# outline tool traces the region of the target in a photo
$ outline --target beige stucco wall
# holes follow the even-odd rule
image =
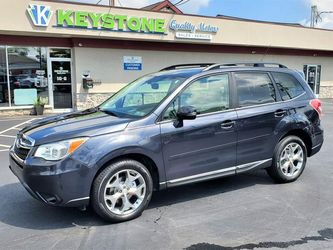
[[[303,66],[309,64],[322,65],[322,71],[321,86],[333,85],[333,58],[327,57],[285,56],[287,55],[261,55],[243,54],[221,53],[185,52],[155,51],[137,50],[113,49],[78,48],[74,48],[75,59],[74,62],[76,71],[78,91],[81,87],[82,73],[88,70],[91,72],[91,77],[95,80],[101,80],[102,84],[96,86],[89,92],[101,93],[101,92],[118,90],[123,84],[134,80],[142,75],[157,71],[163,68],[174,64],[202,62],[211,62],[224,63],[242,61],[258,61],[275,62],[283,64],[290,68],[303,71]],[[138,56],[142,57],[143,63],[143,71],[125,71],[123,68],[123,56]]]
[[[76,86],[82,102],[93,102],[87,98],[82,98],[82,96],[86,96],[90,94],[103,94],[98,96],[98,103],[110,93],[114,93],[126,84],[145,74],[157,71],[167,66],[175,64],[200,62],[213,62],[224,63],[242,61],[261,61],[282,63],[290,68],[303,71],[303,66],[306,64],[322,65],[321,90],[321,96],[326,97],[325,91],[333,91],[333,58],[327,57],[286,56],[284,55],[261,55],[243,54],[219,53],[180,52],[150,51],[111,49],[81,48],[74,48],[74,62],[75,73],[77,81]],[[141,56],[143,60],[143,71],[127,71],[123,70],[123,56]],[[95,85],[93,89],[85,90],[82,87],[82,79],[81,74],[86,71],[90,71],[91,77],[95,80],[100,80],[102,84]],[[333,93],[330,93],[331,98]],[[330,88],[325,89],[326,86]]]
[[[254,22],[248,22],[232,20],[183,15],[176,15],[168,13],[161,13],[130,9],[112,8],[107,7],[70,4],[29,0],[21,0],[17,1],[9,0],[1,0],[0,30],[0,34],[36,35],[66,37],[85,37],[114,38],[159,41],[168,41],[198,43],[225,44],[279,47],[324,50],[333,50],[333,31],[328,31],[316,29],[303,28]],[[54,13],[49,27],[34,27],[27,12],[27,8],[30,3],[34,3],[51,6],[53,13],[58,9],[84,11],[99,13],[105,13],[152,18],[162,18],[166,20],[166,28],[171,20],[177,20],[178,23],[186,22],[190,22],[196,25],[202,22],[219,27],[218,33],[214,35],[212,41],[205,41],[185,40],[175,39],[175,33],[167,28],[167,35],[130,33],[122,32],[109,32],[93,30],[77,29],[66,29],[54,27],[56,20],[56,16]]]
[[[333,31],[305,28],[274,24],[223,19],[205,17],[153,12],[139,10],[75,4],[32,0],[1,0],[0,34],[56,37],[91,38],[123,40],[194,43],[251,46],[261,46],[269,48],[285,48],[333,51]],[[110,93],[114,93],[127,83],[147,73],[157,71],[164,67],[174,64],[200,62],[214,62],[257,61],[276,62],[284,64],[291,68],[302,70],[304,64],[317,64],[322,65],[321,92],[321,97],[333,97],[333,57],[317,57],[274,55],[218,53],[155,51],[145,50],[101,49],[81,47],[74,47],[73,52],[73,64],[75,89],[78,106],[82,108],[93,105],[105,99]],[[55,28],[56,20],[55,11],[58,9],[103,13],[152,18],[161,18],[166,20],[166,31],[165,35],[155,34],[147,34],[131,32],[109,32],[96,30]],[[190,22],[197,26],[200,22],[219,27],[218,33],[212,35],[212,41],[184,40],[175,38],[175,32],[169,29],[170,20],[175,20],[179,23]],[[28,14],[27,9],[30,3],[50,6],[54,13],[48,27],[38,27],[34,26]],[[123,71],[123,56],[141,56],[143,60],[143,71]],[[90,71],[93,79],[102,83],[87,91],[82,88],[82,73],[86,71]]]

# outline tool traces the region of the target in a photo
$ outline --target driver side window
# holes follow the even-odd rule
[[[197,110],[198,115],[203,114],[221,111],[229,109],[229,79],[228,74],[223,74],[221,75],[216,75],[202,78],[190,84],[169,106],[165,112],[163,116],[163,120],[168,120],[176,118],[176,114],[180,107],[189,106],[194,106]]]

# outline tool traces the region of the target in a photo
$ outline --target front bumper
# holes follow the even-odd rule
[[[93,178],[90,173],[89,169],[81,163],[69,158],[62,161],[53,163],[47,162],[47,164],[43,165],[40,159],[29,160],[23,161],[17,157],[13,151],[10,151],[10,170],[14,173],[25,188],[33,197],[42,202],[54,206],[60,206],[77,207],[87,205],[89,204],[89,199],[91,183]],[[71,166],[68,168],[65,166]]]

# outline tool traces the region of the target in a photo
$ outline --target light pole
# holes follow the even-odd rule
[[[324,14],[333,14],[333,11],[323,11],[319,12],[318,9],[319,8],[315,5],[311,6],[311,23],[310,25],[313,29],[317,23],[322,21],[322,19],[321,15]]]

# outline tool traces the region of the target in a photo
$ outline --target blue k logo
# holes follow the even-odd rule
[[[47,27],[51,19],[52,15],[51,7],[47,6],[34,4],[30,4],[28,10],[28,12],[35,26],[40,26]]]

